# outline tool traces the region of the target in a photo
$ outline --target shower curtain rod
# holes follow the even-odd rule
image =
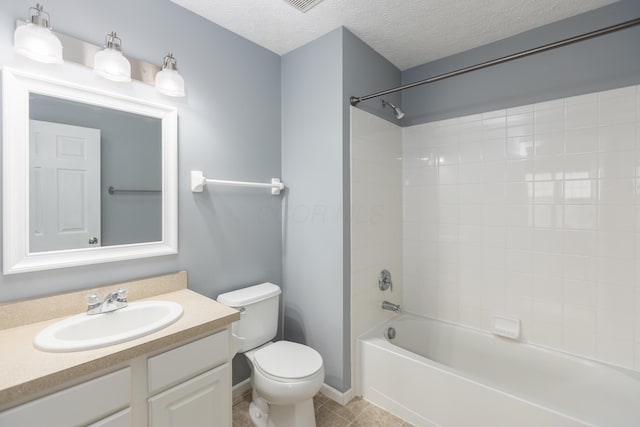
[[[579,42],[594,38],[635,26],[640,24],[640,18],[636,18],[628,21],[562,40],[495,59],[484,62],[478,64],[442,74],[412,83],[379,92],[360,97],[351,96],[350,100],[351,106],[356,106],[362,101],[409,89],[414,87],[439,81],[467,73],[532,55]]]

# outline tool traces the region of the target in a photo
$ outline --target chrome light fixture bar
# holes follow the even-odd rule
[[[156,89],[161,93],[168,96],[177,97],[185,97],[185,85],[183,77],[177,72],[177,61],[171,52],[164,58],[163,70],[156,74],[155,83]]]
[[[50,17],[41,4],[29,9],[28,22],[17,21],[14,36],[14,48],[17,53],[39,62],[60,64],[65,60],[93,68],[96,74],[104,78],[118,82],[129,82],[133,79],[149,84],[154,85],[159,92],[165,95],[175,97],[185,97],[185,83],[183,77],[177,72],[177,61],[171,52],[164,57],[163,68],[134,58],[126,57],[122,51],[122,41],[115,31],[106,35],[103,48],[63,34],[54,32],[49,28]]]
[[[38,4],[36,6],[29,8],[27,21],[27,25],[18,26],[14,33],[14,48],[17,53],[38,62],[59,64],[63,62],[63,50],[62,43],[51,30],[50,25],[50,17],[49,13],[45,12],[42,5]]]
[[[104,46],[99,46],[64,34],[56,31],[51,31],[62,42],[63,50],[63,59],[68,62],[76,63],[93,69],[95,54],[102,50]],[[155,76],[162,68],[158,65],[147,62],[125,55],[131,65],[131,79],[139,81],[151,85],[155,85]],[[16,29],[28,24],[21,20],[16,20]]]
[[[116,32],[112,32],[106,35],[104,49],[95,54],[94,63],[94,70],[97,75],[110,80],[118,82],[131,82],[131,65],[128,60],[124,56],[122,52],[122,39],[118,37]]]

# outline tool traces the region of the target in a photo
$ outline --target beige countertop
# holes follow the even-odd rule
[[[168,277],[171,284],[161,289],[166,293],[146,292],[152,295],[139,300],[161,300],[177,302],[183,306],[184,313],[176,322],[156,332],[127,342],[91,350],[63,353],[52,353],[39,350],[34,347],[33,342],[36,335],[47,326],[69,315],[65,314],[55,318],[1,329],[3,325],[0,321],[0,409],[13,406],[12,402],[21,402],[28,396],[37,394],[75,379],[110,367],[145,354],[150,353],[222,328],[239,319],[239,312],[202,295],[186,289],[186,272],[160,277],[166,281]],[[48,298],[0,306],[0,310],[15,316],[19,313],[19,309],[28,310],[31,303],[34,308],[47,303]],[[85,295],[87,290],[68,295],[80,294]],[[156,278],[146,279],[152,285]],[[108,291],[117,285],[103,288]],[[22,317],[29,317],[27,313]]]

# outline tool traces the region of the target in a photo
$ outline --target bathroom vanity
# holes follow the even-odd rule
[[[184,309],[183,315],[174,323],[154,333],[122,343],[90,350],[62,353],[51,353],[38,350],[33,345],[34,338],[43,328],[72,313],[73,301],[82,303],[83,297],[92,290],[0,306],[0,346],[3,350],[0,359],[0,426],[30,426],[34,425],[123,427],[128,426],[202,426],[206,425],[231,426],[231,370],[229,325],[240,317],[237,311],[187,289],[185,272],[135,282],[102,288],[97,291],[109,292],[118,287],[128,287],[130,299],[171,301],[179,303]],[[83,309],[83,305],[75,305],[75,313]]]

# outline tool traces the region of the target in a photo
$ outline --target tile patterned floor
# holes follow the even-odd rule
[[[316,415],[316,427],[412,427],[412,425],[372,404],[361,398],[356,398],[350,401],[346,406],[342,406],[323,395],[319,393],[314,398],[314,404]],[[233,427],[252,427],[248,412],[251,395],[250,393],[245,393],[234,400],[233,413]]]

